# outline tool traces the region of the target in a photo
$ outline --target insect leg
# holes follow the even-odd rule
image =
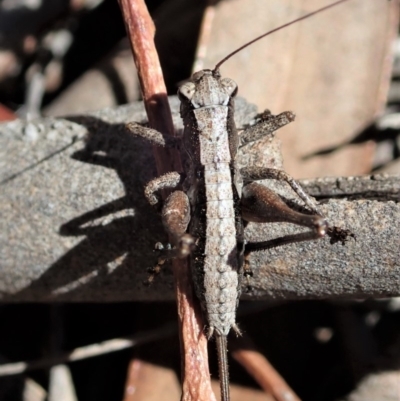
[[[319,226],[320,227],[324,227],[324,234],[319,234],[315,237],[312,232],[301,234],[295,236],[296,239],[288,242],[296,242],[315,239],[326,234],[330,237],[331,245],[337,242],[341,242],[343,246],[348,239],[348,237],[356,238],[354,234],[349,230],[334,226],[329,226],[323,215],[318,209],[314,201],[291,176],[282,170],[262,167],[246,167],[240,170],[244,183],[262,179],[274,179],[287,182],[293,190],[303,201],[308,208],[313,212],[312,216],[299,213],[303,216],[303,220],[296,218],[294,214],[291,216],[295,218],[295,221],[287,220],[277,220],[280,221],[286,221],[312,228],[314,224],[304,221],[304,216],[313,217]],[[319,232],[322,228],[318,228],[316,232]],[[291,209],[289,207],[290,212],[296,212]],[[262,187],[266,191],[266,187]],[[277,214],[277,211],[272,212]],[[284,203],[283,203],[286,207],[288,206]]]
[[[310,215],[298,212],[292,209],[274,192],[261,184],[255,183],[250,183],[243,188],[241,203],[242,218],[247,221],[262,223],[279,222],[287,222],[310,228],[310,231],[306,232],[282,237],[267,241],[246,243],[244,257],[244,274],[248,277],[252,275],[249,263],[249,254],[253,251],[268,249],[286,244],[318,239],[326,234],[328,227],[326,220],[318,213]]]
[[[325,235],[328,225],[325,219],[319,214],[304,214],[290,208],[275,192],[260,184],[254,182],[245,186],[243,190],[241,202],[242,218],[247,221],[263,223],[280,222],[286,222],[310,228],[312,232],[302,233],[300,235],[306,235],[304,240],[320,238]]]
[[[152,180],[146,185],[144,190],[145,196],[149,203],[153,206],[159,202],[159,198],[155,194],[155,192],[165,189],[173,189],[177,188],[180,183],[182,183],[184,177],[181,173],[175,172],[169,172]]]
[[[169,195],[164,204],[162,210],[162,220],[165,230],[170,236],[173,247],[169,244],[166,248],[160,243],[156,243],[156,249],[159,253],[157,264],[154,268],[150,269],[150,275],[147,282],[148,284],[152,282],[157,274],[159,274],[166,261],[175,258],[184,258],[188,256],[193,248],[194,244],[194,240],[192,236],[186,232],[190,219],[190,204],[187,195],[181,191],[175,191]]]
[[[169,254],[171,259],[175,257],[179,258],[183,258],[189,255],[191,246],[193,243],[193,239],[190,235],[186,233],[188,225],[190,221],[190,205],[188,196],[182,191],[175,191],[169,195],[164,204],[162,211],[162,222],[168,234],[172,237],[172,241],[175,247]]]
[[[239,136],[240,144],[240,148],[251,142],[256,141],[266,136],[270,136],[273,137],[275,131],[293,121],[294,121],[295,117],[294,113],[290,111],[283,112],[278,115],[272,115],[270,111],[266,110],[261,116],[261,120],[254,125],[248,128],[242,132]]]
[[[181,142],[180,138],[169,136],[165,136],[160,132],[154,129],[147,127],[135,122],[131,122],[125,125],[125,126],[129,132],[135,136],[142,138],[148,141],[153,145],[164,147],[174,147],[174,148],[178,147]]]
[[[251,271],[249,267],[249,254],[254,251],[264,250],[287,244],[318,239],[326,234],[331,238],[331,243],[341,242],[343,246],[349,236],[355,238],[355,235],[348,230],[333,226],[329,226],[326,220],[319,214],[315,214],[309,215],[298,212],[292,209],[275,193],[261,184],[253,183],[244,186],[241,202],[242,214],[243,220],[262,223],[277,222],[287,222],[302,226],[309,227],[311,231],[286,236],[266,241],[258,242],[248,242],[245,246],[245,256],[244,271]]]
[[[151,274],[147,281],[148,284],[152,282],[155,276],[160,272],[163,265],[168,259],[185,257],[189,254],[194,242],[192,237],[186,232],[190,219],[190,205],[188,197],[184,192],[178,190],[171,193],[164,202],[161,213],[164,227],[166,231],[172,240],[173,248],[169,244],[165,247],[160,243],[156,243],[156,250],[160,252],[156,267],[150,269]],[[183,175],[177,172],[169,172],[150,181],[145,188],[145,196],[151,205],[155,205],[159,202],[159,198],[154,194],[158,191],[165,189],[174,189],[178,187],[183,179]]]
[[[241,169],[241,175],[245,183],[264,179],[273,179],[286,182],[298,196],[302,199],[305,204],[313,213],[317,215],[322,216],[318,209],[313,200],[292,177],[282,170],[270,168],[260,167],[246,167]]]

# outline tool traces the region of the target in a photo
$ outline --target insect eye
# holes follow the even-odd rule
[[[231,96],[236,96],[238,89],[236,82],[229,78],[225,78],[221,80],[221,84],[225,89],[226,93]]]
[[[207,70],[202,70],[198,71],[192,74],[191,78],[189,79],[193,82],[196,82],[200,80],[203,76]]]
[[[184,84],[178,89],[178,96],[180,100],[187,99],[187,100],[191,100],[195,92],[195,84],[191,82],[188,82]]]

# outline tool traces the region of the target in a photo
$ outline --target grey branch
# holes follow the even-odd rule
[[[153,251],[155,242],[167,242],[160,217],[145,201],[143,189],[145,184],[156,176],[150,145],[126,131],[125,123],[131,121],[143,123],[146,118],[142,105],[138,103],[114,109],[108,109],[88,115],[26,122],[18,120],[0,126],[1,189],[0,194],[0,297],[3,302],[74,302],[78,301],[105,302],[140,300],[173,300],[172,274],[167,267],[149,288],[143,284],[148,275],[147,269],[156,264],[157,256]],[[400,236],[399,232],[400,210],[400,177],[376,176],[371,177],[320,179],[301,182],[306,190],[317,199],[332,224],[350,229],[357,237],[343,246],[338,243],[331,245],[328,238],[312,242],[289,245],[253,254],[250,261],[255,274],[251,281],[252,291],[243,295],[248,299],[274,298],[279,299],[400,296]],[[252,224],[246,228],[246,239],[254,241],[262,241],[303,230],[288,224]],[[248,145],[238,161],[242,164],[256,164],[267,158],[270,152],[278,152],[279,146],[274,142]],[[239,126],[251,122],[256,113],[254,107],[240,100],[237,104],[237,118]],[[297,208],[302,206],[284,185],[267,181],[266,185],[272,186]],[[173,97],[171,104],[177,129],[181,129],[177,100]]]

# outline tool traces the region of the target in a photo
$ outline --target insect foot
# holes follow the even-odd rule
[[[148,271],[150,274],[148,278],[144,283],[147,286],[152,284],[156,276],[161,273],[162,268],[167,261],[176,258],[184,258],[188,256],[192,251],[195,245],[194,238],[189,234],[183,234],[176,242],[175,247],[172,247],[169,243],[164,247],[162,243],[156,242],[154,252],[160,253],[158,259],[156,266],[148,269]]]
[[[350,237],[354,239],[356,242],[356,235],[349,230],[340,227],[332,226],[333,227],[328,227],[327,232],[327,234],[330,238],[330,244],[334,244],[338,242],[340,242],[343,246],[348,242]]]

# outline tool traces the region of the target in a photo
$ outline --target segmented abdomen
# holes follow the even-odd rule
[[[211,106],[197,109],[193,111],[197,125],[194,137],[196,140],[188,144],[189,153],[196,162],[192,164],[193,176],[197,178],[192,181],[191,195],[192,215],[189,231],[196,240],[196,246],[191,256],[191,263],[193,279],[197,295],[200,300],[207,319],[210,335],[214,331],[222,335],[227,335],[232,327],[236,328],[235,323],[235,315],[240,292],[239,273],[241,256],[238,251],[238,237],[242,241],[241,223],[241,219],[235,216],[235,203],[238,199],[232,177],[232,157],[227,124],[228,118],[228,106]]]
[[[227,335],[230,329],[235,323],[236,310],[238,301],[239,268],[235,221],[235,215],[230,167],[227,163],[206,164],[204,173],[206,198],[206,236],[204,254],[204,304],[210,329],[218,332],[223,335]]]

